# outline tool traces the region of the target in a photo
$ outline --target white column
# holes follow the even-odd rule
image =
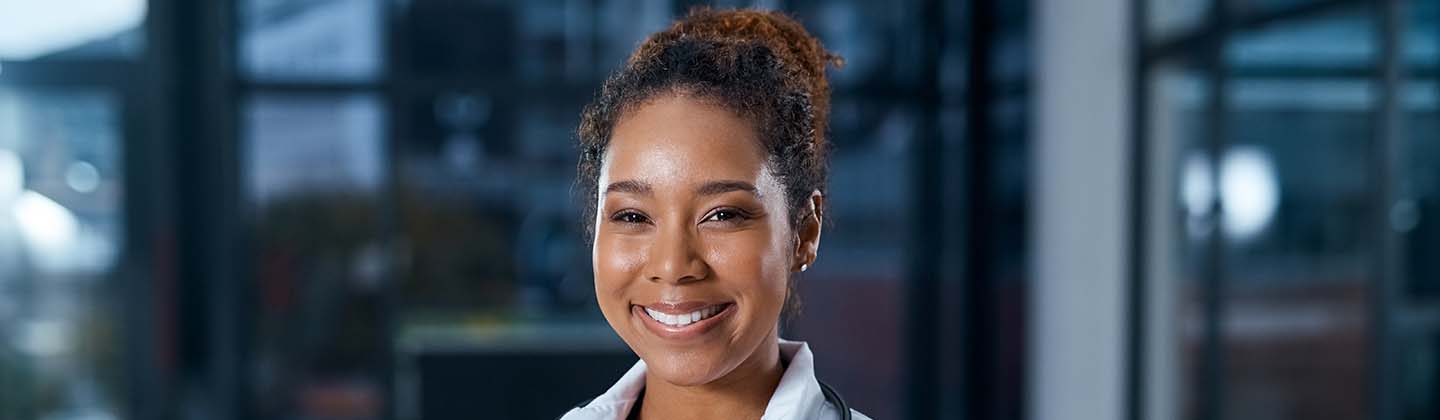
[[[1034,420],[1118,420],[1124,417],[1127,264],[1129,136],[1129,0],[1035,0],[1035,59],[1033,108],[1032,187],[1033,222],[1030,233],[1033,284],[1030,298],[1029,413]]]

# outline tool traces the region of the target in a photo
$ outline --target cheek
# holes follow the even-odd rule
[[[731,283],[739,290],[744,290],[754,298],[763,299],[768,302],[783,301],[788,279],[787,260],[782,245],[778,245],[770,233],[756,232],[752,234],[723,237],[712,241],[707,258],[719,278]]]
[[[639,269],[644,263],[645,250],[630,241],[598,235],[592,253],[592,262],[597,303],[607,322],[625,341],[630,342],[631,336],[627,321],[630,315],[629,292],[631,287],[640,276]]]
[[[602,237],[598,238],[594,245],[592,256],[592,263],[598,297],[605,303],[605,299],[624,299],[623,292],[631,281],[639,277],[638,271],[644,264],[646,253],[644,241],[628,240],[624,238]]]

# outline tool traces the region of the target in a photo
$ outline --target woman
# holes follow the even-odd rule
[[[648,38],[607,82],[582,115],[577,185],[584,196],[598,303],[608,323],[642,359],[607,392],[570,410],[562,419],[866,419],[815,378],[812,354],[806,344],[778,338],[778,319],[793,292],[792,275],[806,270],[816,259],[824,216],[829,89],[825,68],[842,63],[796,22],[780,13],[754,10],[717,11],[701,9]]]

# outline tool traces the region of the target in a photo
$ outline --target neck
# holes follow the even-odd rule
[[[778,338],[772,335],[758,346],[748,358],[728,374],[712,382],[693,386],[680,386],[668,383],[654,375],[647,375],[639,419],[711,419],[716,418],[739,419],[760,419],[783,374],[779,353]]]

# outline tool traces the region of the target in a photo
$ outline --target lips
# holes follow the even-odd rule
[[[723,308],[724,304],[708,306],[688,313],[674,314],[670,314],[646,307],[644,307],[646,314],[656,321],[669,326],[678,327],[682,327],[703,320],[710,318],[719,313]]]
[[[632,311],[651,333],[661,338],[673,340],[684,340],[698,337],[711,330],[735,312],[733,303],[684,302],[676,304],[664,303],[655,303],[644,305],[634,305]]]

